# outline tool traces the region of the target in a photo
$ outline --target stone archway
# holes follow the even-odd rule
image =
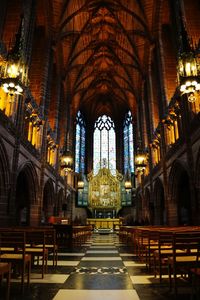
[[[155,183],[154,186],[153,196],[154,202],[154,225],[162,225],[166,224],[166,214],[165,205],[164,190],[162,181],[158,178]]]
[[[16,223],[19,225],[32,225],[38,222],[34,219],[38,218],[38,209],[35,210],[37,196],[38,184],[37,174],[33,165],[30,161],[21,166],[18,172],[16,186],[15,202],[16,216]]]
[[[190,180],[186,166],[182,163],[178,161],[175,161],[171,169],[169,176],[169,192],[168,190],[169,198],[169,224],[172,225],[188,225],[192,223],[191,202]]]
[[[31,203],[30,197],[29,182],[25,172],[23,171],[21,171],[18,176],[17,178],[16,191],[16,223],[19,225],[30,225],[30,201]]]
[[[55,194],[54,193],[54,188],[53,183],[51,179],[48,179],[45,184],[43,192],[43,198],[42,215],[42,223],[47,223],[50,216],[52,216],[55,214],[54,199]]]
[[[9,194],[10,188],[9,190],[10,176],[10,168],[6,150],[1,139],[0,140],[0,224],[3,225],[8,225],[7,222],[7,216],[9,212]]]

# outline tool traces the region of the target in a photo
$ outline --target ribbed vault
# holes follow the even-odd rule
[[[53,1],[54,23],[54,29],[56,33],[56,42],[59,53],[60,64],[62,67],[62,76],[68,97],[76,109],[81,109],[90,120],[93,120],[103,113],[110,115],[114,119],[118,119],[123,112],[130,108],[134,114],[136,111],[136,103],[140,100],[142,83],[147,69],[148,53],[152,41],[149,33],[152,26],[153,0],[107,0],[103,1],[93,0],[68,0],[64,1],[59,0]]]

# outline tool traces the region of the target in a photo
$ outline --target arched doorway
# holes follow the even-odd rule
[[[29,225],[30,223],[30,202],[29,183],[26,175],[23,171],[18,175],[17,179],[16,194],[16,210],[17,224],[20,225]]]
[[[158,178],[155,183],[154,188],[153,196],[154,200],[154,225],[162,225],[166,224],[166,214],[165,205],[164,190],[163,186],[162,181]]]
[[[47,223],[50,216],[53,216],[55,213],[56,207],[55,209],[54,202],[54,190],[53,183],[51,179],[49,179],[46,183],[44,187],[43,195],[43,199],[42,216],[42,223]]]
[[[16,188],[15,200],[16,218],[16,223],[19,225],[30,225],[38,223],[36,219],[36,218],[40,217],[35,212],[34,207],[37,206],[36,201],[36,196],[38,187],[37,174],[32,163],[28,162],[20,167],[19,172],[17,177]]]
[[[191,212],[191,201],[190,182],[188,173],[186,167],[182,162],[176,161],[173,165],[170,172],[169,177],[169,191],[168,191],[170,199],[169,204],[169,221],[170,225],[187,225],[192,223]]]

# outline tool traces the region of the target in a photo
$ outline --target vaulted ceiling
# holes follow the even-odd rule
[[[142,83],[148,68],[148,61],[150,45],[152,44],[151,32],[155,0],[106,0],[102,1],[96,0],[53,0],[53,30],[55,31],[57,50],[62,68],[62,77],[68,94],[75,109],[81,109],[90,120],[94,120],[100,115],[104,113],[109,115],[114,119],[119,119],[122,114],[129,108],[136,113],[136,105],[140,100]]]

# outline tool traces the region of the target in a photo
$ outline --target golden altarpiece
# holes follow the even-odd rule
[[[91,224],[97,228],[114,228],[118,226],[120,222],[120,220],[116,218],[117,213],[121,208],[121,184],[123,177],[116,169],[116,176],[112,175],[110,170],[104,167],[99,170],[98,175],[94,175],[92,171],[88,176],[89,185],[88,202],[88,209],[92,212],[93,218],[87,220],[89,224]]]

